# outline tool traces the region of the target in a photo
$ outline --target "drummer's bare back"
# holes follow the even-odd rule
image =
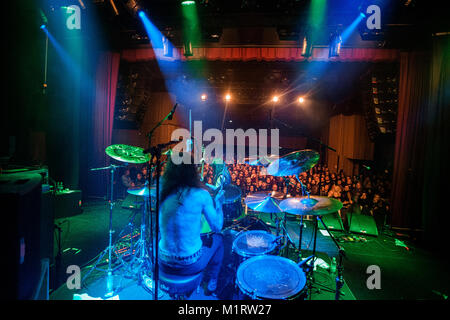
[[[168,222],[166,219],[176,219],[175,224],[181,226],[183,230],[178,231],[181,237],[184,237],[181,233],[185,232],[191,234],[200,234],[200,222],[201,216],[203,213],[213,232],[220,232],[223,225],[223,215],[221,210],[216,210],[211,195],[206,190],[199,188],[190,188],[184,190],[181,205],[178,201],[178,193],[167,197],[163,203],[162,202],[161,210],[164,214],[161,215],[161,224]]]

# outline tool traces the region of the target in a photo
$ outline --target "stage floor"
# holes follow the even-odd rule
[[[344,283],[341,300],[355,300],[442,299],[444,294],[448,295],[449,279],[447,275],[448,265],[441,256],[432,254],[403,241],[407,248],[394,237],[382,234],[377,237],[353,234],[347,235],[342,232],[331,231],[345,250],[347,257],[344,261]],[[62,228],[61,245],[62,258],[59,268],[53,267],[51,271],[51,285],[53,289],[50,296],[51,300],[72,300],[75,294],[85,293],[92,297],[104,297],[106,282],[105,272],[94,271],[88,278],[80,290],[69,290],[65,282],[68,276],[65,269],[70,265],[79,265],[82,269],[82,277],[89,271],[86,266],[91,265],[96,261],[96,257],[108,246],[108,230],[109,208],[107,202],[97,200],[86,203],[83,207],[83,211],[80,215],[54,220]],[[206,295],[203,284],[190,296],[188,300],[230,300],[237,299],[239,290],[235,288],[234,282],[235,270],[230,263],[233,254],[231,248],[237,233],[234,229],[224,232],[225,253],[216,296]],[[114,284],[119,300],[151,300],[155,296],[133,277],[124,276],[125,273],[119,269],[114,272]],[[318,267],[315,273],[316,286],[311,292],[311,300],[334,300],[335,278],[325,269]],[[118,201],[113,212],[114,241],[131,220],[139,225],[140,214],[133,217],[133,210],[124,208],[122,202]],[[318,231],[317,238],[317,256],[328,264],[332,257],[337,257],[338,251],[330,237]],[[371,265],[379,265],[381,272],[381,289],[368,289],[366,282],[369,275],[366,268]],[[307,221],[302,240],[303,257],[308,257],[312,248],[313,230],[311,221]],[[298,244],[298,220],[287,220],[287,230],[293,242]],[[170,300],[169,296],[162,291],[159,300]],[[292,250],[287,253],[294,261],[296,253]],[[57,242],[55,242],[55,252],[57,252]]]

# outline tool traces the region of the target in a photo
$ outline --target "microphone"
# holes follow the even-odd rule
[[[179,103],[176,103],[170,112],[168,118],[168,120],[172,120],[173,118],[173,116],[175,112],[176,108],[178,104]]]

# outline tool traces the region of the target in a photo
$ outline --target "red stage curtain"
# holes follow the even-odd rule
[[[426,110],[428,106],[430,57],[428,52],[401,52],[400,64],[399,99],[393,175],[392,206],[392,226],[417,229],[422,227],[422,198],[424,141],[424,127]]]
[[[92,135],[93,137],[91,158],[89,162],[91,167],[100,167],[109,165],[109,158],[105,153],[105,148],[111,144],[114,114],[114,110],[120,58],[120,54],[107,52],[100,55],[97,67],[95,86],[96,84],[95,99],[93,113],[93,130]],[[94,176],[97,183],[93,185],[103,186],[103,195],[107,184],[108,180],[106,179],[107,175],[99,174]],[[99,192],[102,194],[101,190],[91,190],[95,193]]]
[[[448,236],[450,224],[450,214],[448,208],[449,195],[450,159],[450,41],[450,35],[445,36],[436,36],[433,40],[433,49],[431,59],[430,86],[430,94],[429,105],[426,110],[425,126],[424,163],[423,196],[423,202],[425,241],[436,250],[443,249],[447,250],[450,243]]]
[[[225,48],[194,48],[192,57],[187,58],[183,56],[179,49],[175,48],[173,53],[173,57],[163,59],[170,60],[198,60],[202,59],[206,60],[231,61],[249,61],[253,60],[260,61],[305,61],[306,59],[301,56],[301,48],[293,47],[227,47]],[[328,48],[324,48],[314,48],[312,56],[309,60],[314,61],[344,61],[348,62],[367,61],[392,61],[398,59],[400,51],[392,49],[352,48],[342,48],[340,56],[332,59],[328,58]],[[122,51],[122,58],[130,62],[150,60],[155,59],[155,54],[152,48],[143,48],[141,49],[129,49]]]

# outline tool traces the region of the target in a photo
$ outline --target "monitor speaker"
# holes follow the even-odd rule
[[[337,212],[329,214],[325,215],[322,216],[322,219],[327,228],[331,231],[344,231],[343,224],[338,212]],[[319,229],[325,229],[321,222],[319,220]]]
[[[353,213],[349,213],[347,219],[348,219],[349,227],[349,231],[354,233],[370,235],[374,236],[378,236],[378,231],[375,220],[372,216],[365,215]]]

